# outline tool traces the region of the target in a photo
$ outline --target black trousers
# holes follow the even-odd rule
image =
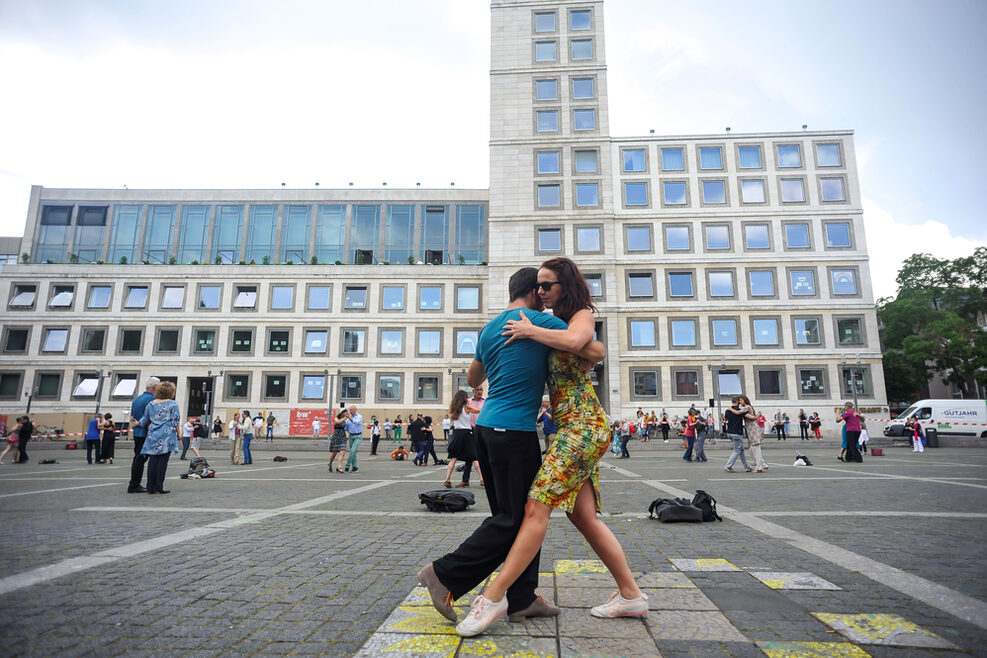
[[[376,435],[372,435],[371,444],[371,455],[377,455],[378,446],[380,441],[380,435],[378,434]]]
[[[806,422],[800,422],[799,426],[800,430],[800,439],[805,440],[809,440],[809,424]]]
[[[663,441],[668,441],[669,431],[669,427],[664,425],[660,428],[662,433],[663,439]]]
[[[171,453],[167,452],[160,455],[152,455],[148,456],[148,480],[147,489],[149,492],[156,491],[161,492],[163,488],[168,462]]]
[[[29,461],[26,449],[28,441],[30,440],[30,437],[25,437],[18,434],[18,463],[26,463]]]
[[[88,439],[85,441],[86,445],[87,462],[91,464],[93,463],[93,454],[95,451],[95,457],[96,461],[99,461],[101,457],[100,446],[100,439]]]
[[[456,549],[433,562],[433,566],[440,581],[457,599],[473,589],[502,564],[515,540],[523,519],[529,490],[541,464],[542,455],[536,432],[510,431],[496,431],[491,428],[477,426],[479,457],[478,462],[483,473],[485,489],[492,514]],[[507,592],[508,610],[512,612],[524,609],[536,599],[540,551]]]
[[[430,439],[425,442],[424,457],[423,463],[427,464],[429,455],[432,456],[433,464],[437,463],[439,459],[436,454],[434,448],[434,439]]]
[[[130,488],[139,487],[144,475],[144,468],[145,464],[148,460],[148,456],[141,453],[146,437],[140,437],[134,436],[134,457],[131,470],[131,477],[129,485]]]
[[[858,447],[858,442],[861,432],[859,431],[847,431],[847,449],[844,457],[847,462],[862,462],[862,457]]]
[[[775,426],[777,434],[778,440],[787,440],[787,437],[784,424],[780,424]]]

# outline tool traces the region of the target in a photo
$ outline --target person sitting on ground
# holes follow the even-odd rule
[[[404,449],[403,445],[399,445],[398,448],[391,452],[390,455],[391,460],[400,461],[406,460],[409,456],[409,452],[405,449]]]

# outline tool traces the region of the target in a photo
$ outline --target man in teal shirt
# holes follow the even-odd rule
[[[479,460],[491,514],[456,550],[429,564],[418,573],[419,581],[428,588],[435,608],[448,619],[456,621],[456,614],[452,602],[473,589],[504,562],[522,523],[528,492],[541,464],[541,450],[536,431],[536,420],[547,376],[547,356],[552,348],[529,339],[508,343],[501,334],[507,320],[520,320],[520,310],[534,324],[554,329],[567,329],[566,322],[542,312],[543,306],[537,292],[537,269],[523,268],[512,276],[509,283],[510,303],[505,311],[486,324],[480,333],[475,358],[467,375],[470,386],[479,386],[486,379],[489,385],[488,395],[476,423],[479,449]],[[507,593],[509,616],[513,622],[528,617],[557,615],[559,609],[535,595],[540,557],[540,552]],[[591,340],[578,354],[595,362],[601,360],[605,353],[602,344]]]

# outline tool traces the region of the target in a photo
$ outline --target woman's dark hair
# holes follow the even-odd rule
[[[466,392],[462,390],[458,390],[451,401],[449,409],[449,416],[454,420],[459,418],[468,400]]]
[[[586,309],[595,312],[597,307],[593,304],[588,284],[575,263],[569,259],[562,256],[544,261],[540,266],[555,272],[562,287],[563,293],[553,308],[553,314],[568,323],[578,310]]]
[[[750,407],[752,414],[757,414],[757,412],[749,398],[745,394],[738,397],[744,404],[745,406]]]
[[[431,416],[424,416],[424,421],[427,426],[431,426],[433,421],[432,420]]]

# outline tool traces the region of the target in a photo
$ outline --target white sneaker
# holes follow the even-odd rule
[[[505,597],[499,602],[492,602],[481,594],[476,597],[471,605],[471,610],[465,619],[457,625],[456,630],[457,634],[464,637],[471,637],[479,634],[486,630],[499,618],[505,614],[508,608],[507,598]]]
[[[591,614],[596,617],[601,618],[612,618],[630,616],[639,616],[648,613],[648,598],[646,594],[642,593],[641,597],[634,599],[627,599],[621,596],[619,590],[614,592],[605,604],[591,608]]]

